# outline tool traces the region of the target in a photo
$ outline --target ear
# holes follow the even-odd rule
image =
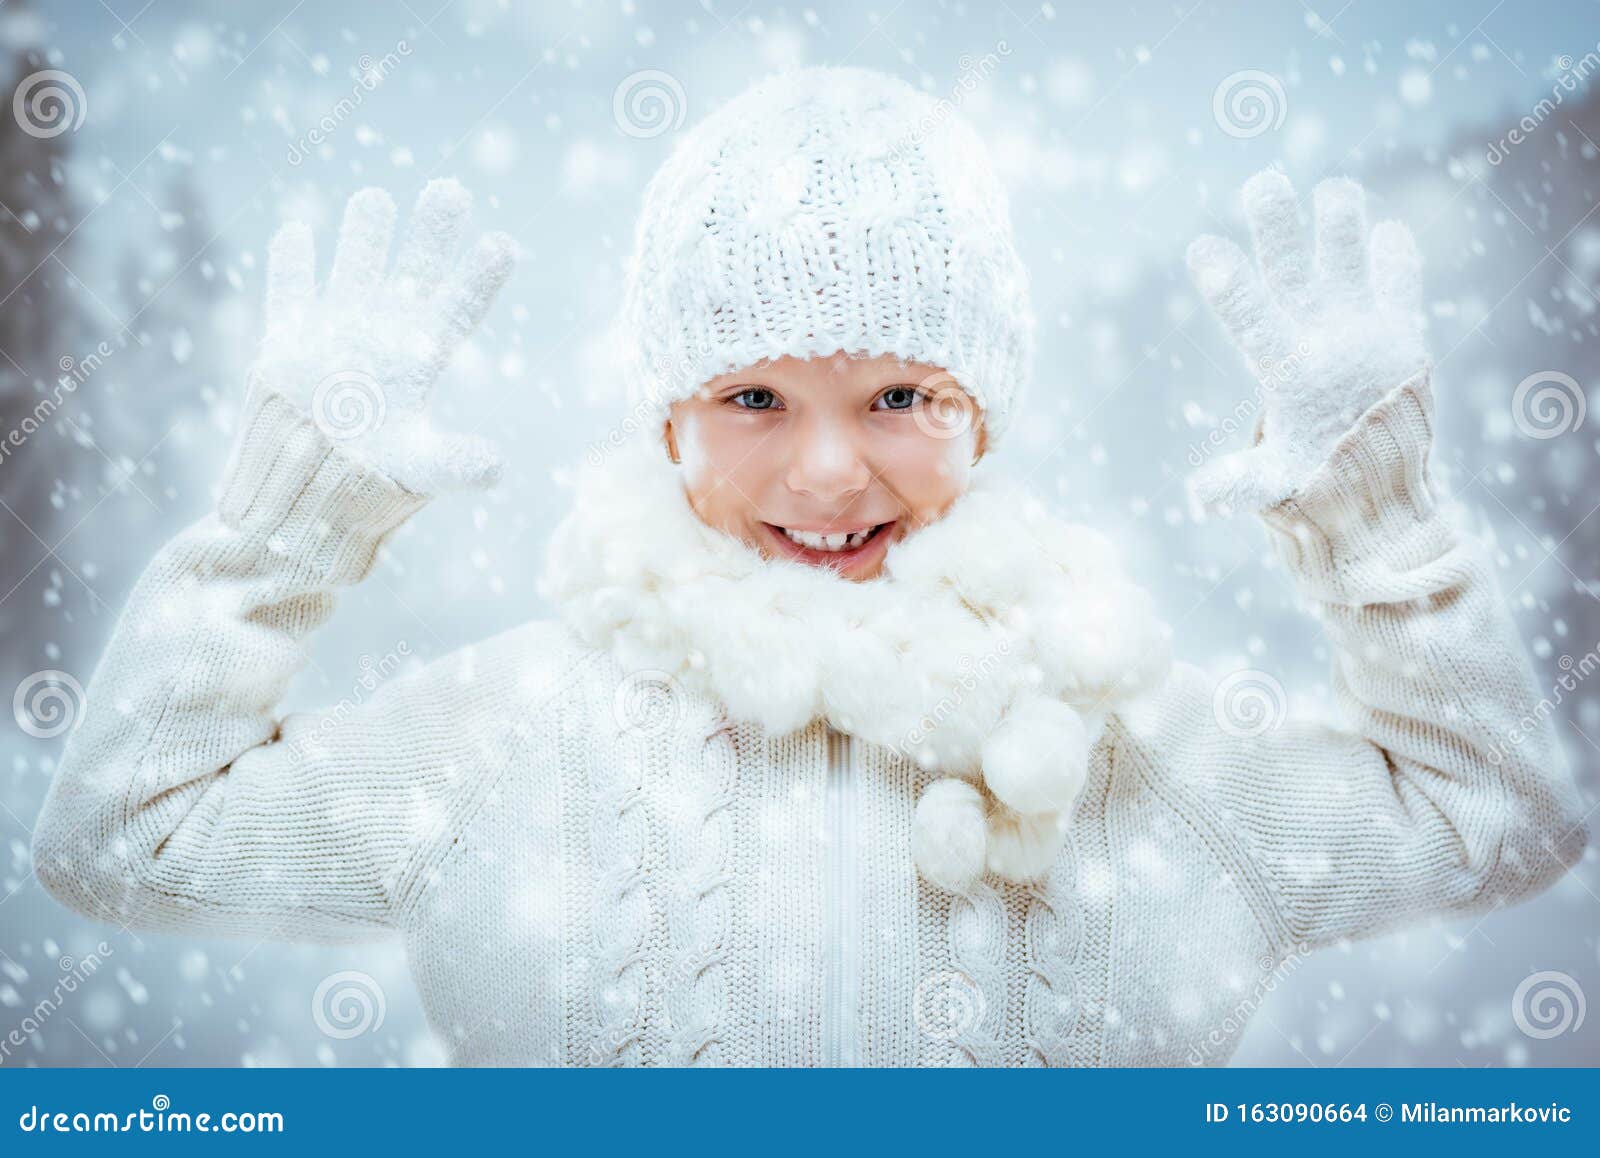
[[[988,446],[987,426],[983,418],[983,413],[980,409],[979,414],[974,458],[973,465],[977,464],[987,452]]]
[[[676,446],[675,437],[670,418],[664,422],[662,441],[672,462],[676,464],[680,462],[679,454]]]

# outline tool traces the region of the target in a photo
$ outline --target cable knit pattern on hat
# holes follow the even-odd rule
[[[746,636],[721,620],[748,606],[731,597],[705,615],[663,619],[659,639],[615,630],[604,647],[585,636],[673,596],[707,598],[697,581],[731,558],[695,537],[678,544],[697,565],[681,583],[621,553],[570,565],[567,607],[582,623],[533,621],[390,679],[360,705],[284,714],[280,700],[339,592],[367,576],[387,540],[424,501],[337,445],[282,396],[252,393],[216,509],[168,542],[139,579],[95,673],[33,833],[34,870],[49,893],[85,915],[142,930],[342,943],[400,934],[431,1026],[458,1065],[819,1065],[843,1056],[867,1065],[1221,1064],[1236,1048],[1238,995],[1289,955],[1436,913],[1485,913],[1546,887],[1582,854],[1588,830],[1552,724],[1531,713],[1539,698],[1485,550],[1454,527],[1426,472],[1432,402],[1425,373],[1393,390],[1354,425],[1304,486],[1264,513],[1285,568],[1325,626],[1343,727],[1289,718],[1256,735],[1226,725],[1225,680],[1185,663],[1105,714],[1064,848],[1039,882],[981,880],[964,896],[929,885],[910,857],[917,799],[938,773],[881,739],[875,722],[908,706],[900,668],[832,667],[833,632]],[[1094,646],[1095,590],[1079,587],[1068,619],[1032,619],[1028,632],[1050,680],[1090,687],[1127,657]],[[936,524],[913,537],[957,586],[1001,596],[989,555],[953,555],[972,528]],[[797,627],[821,612],[797,586],[779,614]],[[990,720],[980,680],[957,714],[967,724]],[[915,567],[883,584],[886,603],[917,588]],[[934,752],[972,752],[972,730],[958,725]],[[947,518],[989,517],[983,496]],[[581,535],[564,534],[553,549],[593,550]],[[856,632],[863,654],[896,637]],[[942,611],[910,602],[907,641],[920,616]],[[1123,590],[1106,615],[1139,609]]]
[[[1027,385],[1035,341],[1027,274],[1014,246],[1006,194],[990,167],[982,141],[960,115],[894,76],[859,68],[817,67],[774,76],[709,115],[683,135],[646,189],[616,328],[636,415],[664,418],[666,406],[720,374],[765,360],[846,352],[893,356],[942,367],[982,405],[991,445],[1009,424]]]

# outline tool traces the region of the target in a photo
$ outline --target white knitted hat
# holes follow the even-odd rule
[[[710,378],[767,359],[850,353],[896,356],[945,368],[982,407],[991,446],[1010,421],[1026,387],[1035,339],[1026,272],[1015,249],[1005,193],[992,171],[982,141],[947,101],[933,98],[890,75],[859,68],[817,67],[781,74],[755,85],[702,120],[681,139],[646,188],[618,324],[633,413],[658,428],[671,402],[690,397]]]

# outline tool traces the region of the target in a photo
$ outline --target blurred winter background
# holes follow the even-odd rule
[[[30,875],[28,835],[80,697],[127,590],[158,545],[209,509],[259,322],[264,242],[283,218],[308,219],[325,247],[347,194],[376,182],[407,202],[429,176],[457,174],[478,193],[481,224],[513,231],[528,256],[483,333],[436,395],[446,425],[492,433],[510,450],[514,469],[492,496],[439,501],[406,527],[371,580],[345,597],[286,706],[299,709],[357,695],[377,656],[429,659],[546,610],[533,588],[544,537],[563,507],[564,471],[615,420],[617,388],[603,340],[643,183],[683,127],[759,76],[808,63],[850,63],[889,69],[958,106],[994,145],[1034,281],[1042,338],[1030,415],[996,465],[1028,475],[1072,513],[1114,532],[1166,606],[1184,656],[1276,680],[1293,711],[1325,710],[1328,656],[1254,526],[1196,522],[1183,499],[1182,476],[1227,433],[1251,423],[1252,384],[1182,276],[1183,246],[1199,230],[1242,232],[1234,192],[1259,167],[1280,163],[1303,189],[1335,172],[1367,182],[1375,214],[1410,221],[1423,246],[1442,432],[1435,460],[1499,558],[1504,594],[1530,644],[1588,802],[1600,767],[1600,681],[1581,682],[1599,642],[1599,316],[1600,11],[1594,3],[1167,2],[939,4],[622,0],[529,4],[475,0],[9,3],[0,6],[0,430],[18,435],[0,449],[0,688],[14,704],[0,737],[0,1055],[3,1064],[431,1064],[440,1061],[395,945],[339,950],[140,935],[82,921],[50,901]],[[1278,1065],[1593,1063],[1600,1059],[1600,1015],[1584,1018],[1585,995],[1600,995],[1600,877],[1592,848],[1578,871],[1535,902],[1473,921],[1431,924],[1320,954],[1280,980],[1242,1042],[1237,1062]],[[354,1036],[328,1017],[324,980],[354,969],[373,978]]]

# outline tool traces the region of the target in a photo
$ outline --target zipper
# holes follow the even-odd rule
[[[824,1061],[829,1066],[859,1066],[859,932],[856,861],[856,780],[853,767],[853,737],[828,725],[827,730],[828,771],[826,801],[829,816],[824,920],[826,975],[824,999]]]

